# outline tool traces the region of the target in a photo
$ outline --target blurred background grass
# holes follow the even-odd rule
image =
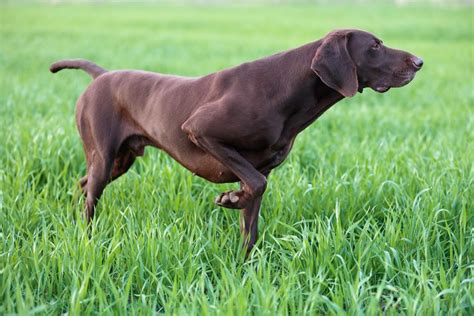
[[[360,4],[296,3],[223,4],[123,3],[62,4],[11,2],[1,3],[0,83],[0,314],[68,313],[74,315],[97,313],[122,314],[343,314],[470,314],[473,310],[473,118],[473,10],[461,2],[443,2],[440,6],[421,1],[403,6],[388,2],[364,2]],[[86,172],[80,140],[74,124],[74,102],[91,80],[83,72],[65,71],[53,76],[47,69],[57,59],[77,57],[89,59],[108,69],[132,68],[184,75],[198,76],[319,39],[334,28],[360,28],[377,34],[389,46],[404,49],[424,58],[425,66],[409,86],[382,94],[369,91],[338,103],[298,138],[288,161],[271,175],[262,210],[259,243],[252,259],[246,262],[239,255],[238,213],[213,206],[213,196],[234,185],[214,185],[195,177],[164,154],[150,148],[130,172],[105,190],[90,237],[78,215],[83,207],[76,181]]]

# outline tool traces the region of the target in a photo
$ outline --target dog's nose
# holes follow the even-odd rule
[[[412,60],[413,64],[417,69],[417,70],[421,69],[421,68],[423,65],[423,59],[418,57],[414,57]]]

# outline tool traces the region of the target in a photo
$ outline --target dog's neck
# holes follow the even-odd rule
[[[290,75],[283,75],[280,79],[285,83],[280,86],[288,92],[287,95],[289,106],[296,106],[300,108],[310,108],[314,110],[323,109],[325,110],[335,103],[344,98],[340,93],[329,87],[321,80],[311,68],[311,63],[317,50],[323,41],[319,40],[272,56],[270,57],[278,60],[277,64],[281,67],[279,73],[284,74],[292,74]]]
[[[260,67],[274,69],[275,65],[279,65],[277,71],[273,71],[275,75],[271,79],[271,87],[277,86],[279,90],[278,97],[269,99],[282,112],[287,113],[290,126],[287,127],[288,134],[287,138],[293,138],[313,122],[328,109],[334,104],[344,98],[341,94],[324,84],[321,80],[311,68],[311,63],[316,51],[321,44],[321,41],[316,41],[288,51],[282,52],[258,61]]]

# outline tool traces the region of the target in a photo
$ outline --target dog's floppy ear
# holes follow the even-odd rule
[[[356,67],[348,51],[348,32],[337,32],[337,31],[327,35],[320,46],[317,50],[312,60],[311,68],[326,85],[335,90],[345,97],[351,97],[355,95],[358,89],[358,84]]]

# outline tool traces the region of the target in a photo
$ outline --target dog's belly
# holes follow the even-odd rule
[[[241,181],[226,165],[216,159],[210,154],[204,151],[191,142],[186,140],[186,145],[183,141],[177,152],[176,147],[170,148],[160,147],[165,151],[183,166],[194,174],[214,183],[227,183]],[[258,170],[265,175],[284,161],[290,152],[294,140],[292,140],[281,147],[275,148],[264,148],[260,150],[243,151],[238,152],[247,160]]]
[[[218,183],[227,183],[240,181],[240,179],[224,164],[216,159],[210,154],[192,143],[183,133],[183,137],[174,138],[171,144],[161,143],[156,139],[142,135],[142,139],[147,139],[147,141],[141,141],[139,144],[129,143],[131,149],[135,145],[140,147],[149,145],[163,150],[175,160],[194,174],[211,182]],[[289,154],[294,140],[290,140],[282,145],[264,148],[257,150],[237,150],[240,154],[254,166],[258,170],[266,175],[274,168],[281,164]]]
[[[203,152],[202,156],[195,157],[192,166],[183,161],[179,161],[182,165],[195,174],[211,182],[218,183],[227,183],[240,181],[240,179],[228,168],[209,154]],[[261,155],[255,152],[247,155],[242,155],[251,162],[254,167],[265,175],[282,163],[289,153],[280,151],[269,155],[267,151],[263,151]]]

